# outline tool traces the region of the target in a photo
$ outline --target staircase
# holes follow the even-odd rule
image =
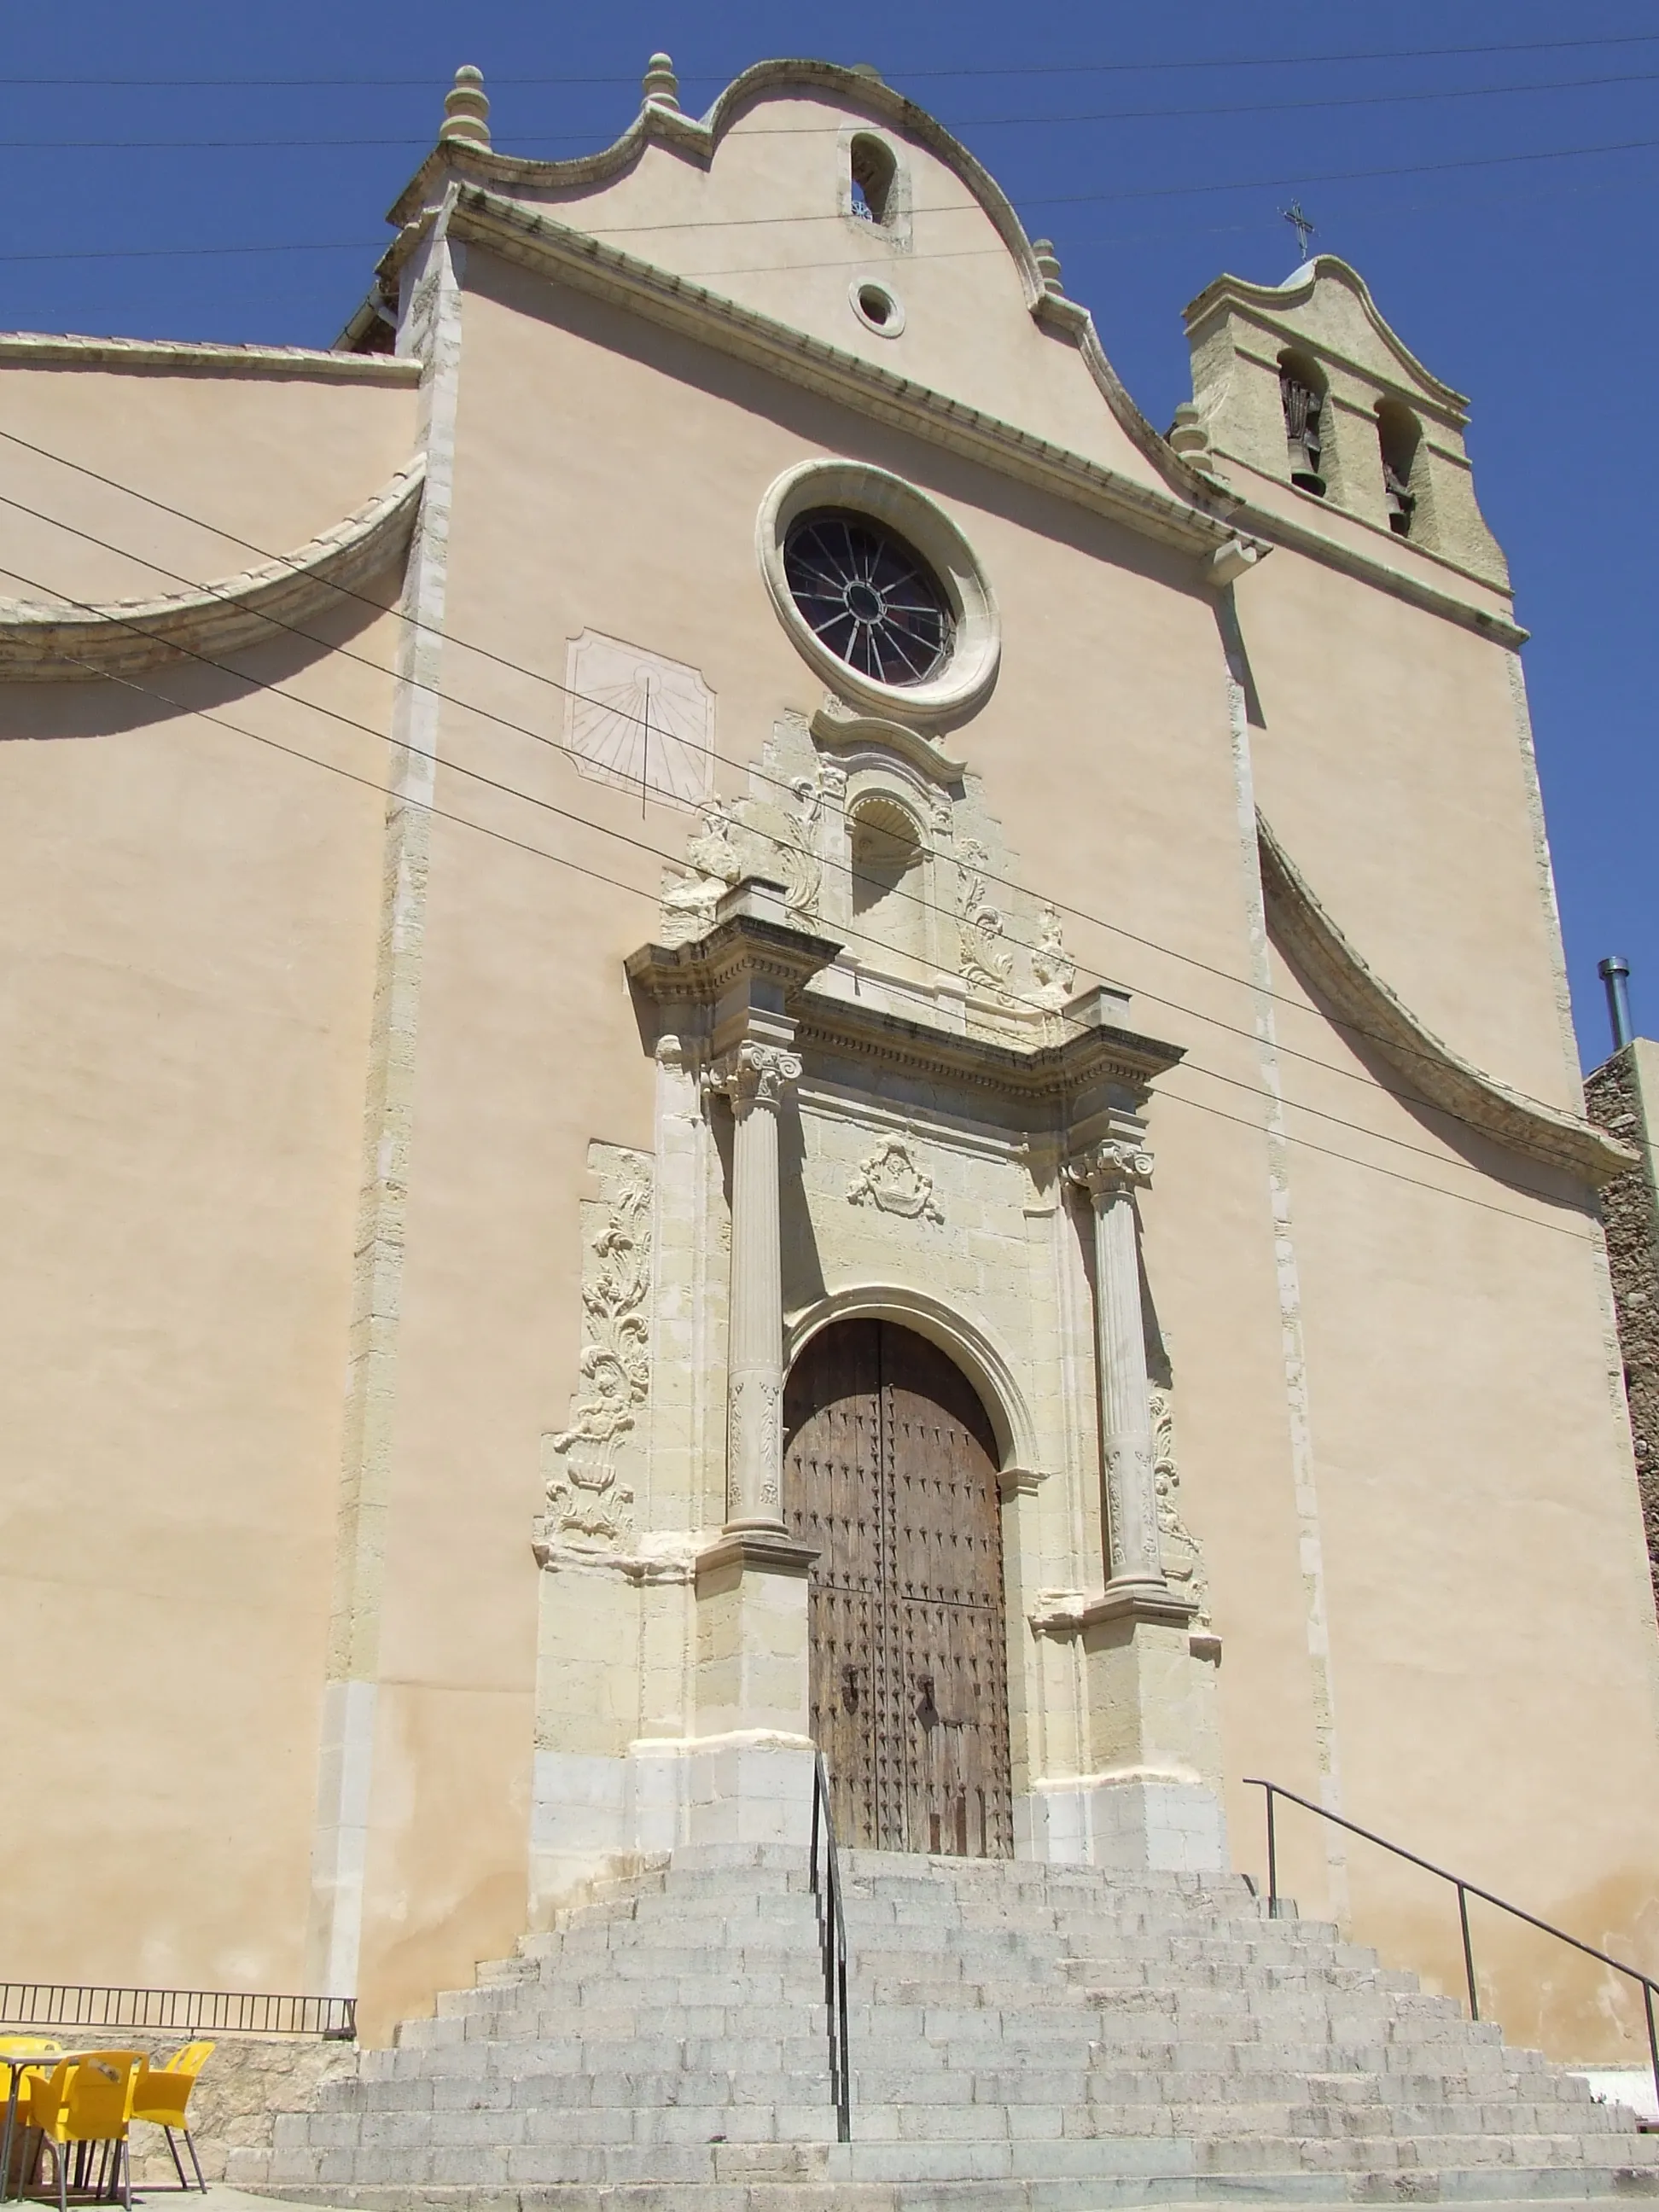
[[[323,2086],[313,2111],[278,2117],[272,2150],[235,2154],[228,2180],[288,2198],[345,2207],[455,2204],[459,2212],[601,2211],[811,2212],[1100,2212],[1120,2204],[1566,2201],[1659,2194],[1659,2141],[1534,2052],[1516,2050],[1322,1923],[1267,1915],[1243,1881],[848,1852],[842,1858],[848,1936],[853,2142],[836,2139],[816,1913],[803,1853],[776,1847],[692,1847],[594,1887],[592,1898],[399,2033],[395,2049],[364,2052],[356,2075]]]

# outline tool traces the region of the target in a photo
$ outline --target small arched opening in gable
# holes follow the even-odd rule
[[[848,149],[851,212],[860,219],[884,228],[890,226],[896,210],[896,159],[890,148],[880,138],[866,131],[854,134]]]
[[[1420,511],[1419,460],[1422,428],[1416,416],[1401,402],[1386,398],[1376,404],[1376,418],[1386,509],[1390,530],[1401,537],[1421,538],[1425,520]]]
[[[1279,356],[1279,385],[1291,484],[1322,498],[1326,494],[1331,476],[1328,447],[1329,405],[1326,380],[1310,357],[1289,350]]]
[[[924,962],[927,956],[927,854],[919,827],[908,811],[896,799],[874,794],[855,806],[849,823],[853,941],[850,949],[856,960],[879,963],[883,951],[896,956],[902,964]]]

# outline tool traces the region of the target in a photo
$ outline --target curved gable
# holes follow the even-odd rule
[[[1159,490],[1206,506],[1212,495],[1136,409],[1105,356],[1088,311],[1063,296],[1055,263],[1039,259],[1009,199],[988,173],[935,118],[870,75],[820,61],[764,62],[738,76],[699,120],[653,96],[612,147],[569,161],[530,161],[453,139],[435,149],[392,212],[406,229],[384,267],[392,276],[452,181],[479,185],[820,340]],[[849,208],[849,141],[866,131],[891,149],[899,174],[902,219],[886,227],[860,221]],[[900,310],[881,331],[859,313],[853,295],[866,283],[881,285]]]

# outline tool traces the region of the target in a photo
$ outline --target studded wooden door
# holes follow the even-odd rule
[[[932,1343],[894,1324],[865,1320],[836,1324],[812,1340],[791,1373],[786,1390],[786,1509],[793,1533],[819,1551],[811,1582],[811,1699],[813,1734],[830,1766],[837,1837],[852,1845],[976,1856],[1011,1855],[1012,1844],[1000,1505],[994,1439],[982,1406],[958,1368]]]

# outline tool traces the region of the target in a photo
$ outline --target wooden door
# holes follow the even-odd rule
[[[811,1586],[811,1697],[813,1734],[830,1765],[837,1836],[851,1845],[981,1856],[1012,1852],[1000,1503],[994,1438],[981,1402],[955,1364],[926,1339],[885,1322],[840,1322],[815,1337],[791,1372],[786,1391],[786,1511],[794,1534],[819,1550]]]

